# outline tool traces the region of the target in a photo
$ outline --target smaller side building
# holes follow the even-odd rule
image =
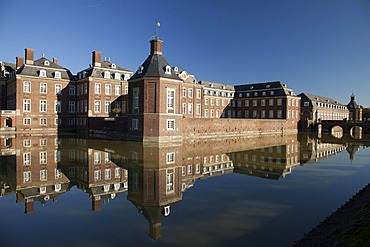
[[[349,120],[354,121],[362,121],[362,109],[360,105],[359,106],[355,100],[355,96],[356,95],[352,94],[350,100],[350,101],[347,106],[347,107],[349,111]]]
[[[346,105],[342,104],[339,102],[333,99],[321,96],[311,94],[307,93],[302,93],[297,96],[301,96],[301,119],[300,128],[303,129],[313,130],[316,123],[317,123],[323,120],[342,120],[349,119],[349,111]]]

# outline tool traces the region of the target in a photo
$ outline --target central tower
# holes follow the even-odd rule
[[[145,142],[159,142],[182,141],[182,115],[180,111],[180,92],[182,81],[173,70],[164,57],[162,52],[163,42],[156,34],[150,41],[150,53],[148,57],[135,73],[128,81],[129,89],[129,99],[131,99],[129,103],[128,122],[128,138],[138,140]]]

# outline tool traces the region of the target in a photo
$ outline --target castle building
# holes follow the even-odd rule
[[[106,59],[101,60],[101,51],[92,51],[92,62],[89,67],[73,75],[69,70],[58,65],[56,57],[51,61],[43,57],[34,61],[34,50],[29,48],[25,48],[25,60],[17,56],[15,64],[1,63],[0,91],[5,96],[1,98],[0,131],[52,131],[80,133],[103,137],[110,136],[117,138],[140,140],[145,142],[180,141],[186,138],[201,136],[206,138],[226,134],[232,136],[268,133],[279,134],[290,132],[297,132],[297,126],[300,119],[300,98],[286,85],[278,81],[238,85],[236,86],[203,80],[198,82],[195,76],[177,67],[171,67],[163,55],[163,41],[157,36],[150,40],[150,54],[135,73]]]
[[[302,93],[297,96],[301,97],[301,115],[302,123],[301,127],[304,128],[312,129],[314,125],[322,120],[338,120],[349,119],[349,112],[347,106],[333,99],[307,93]]]
[[[70,71],[57,64],[57,57],[51,61],[43,57],[34,61],[34,50],[30,48],[25,48],[25,62],[23,57],[16,57],[16,69],[11,72],[6,83],[6,108],[2,110],[1,118],[7,117],[1,124],[5,123],[6,127],[16,127],[18,131],[22,132],[33,131],[57,131],[58,127],[61,123],[59,116],[62,112],[62,102],[67,100],[68,96],[64,90],[67,86],[74,78]]]
[[[71,114],[65,119],[64,124],[68,130],[75,128],[76,132],[83,133],[88,133],[89,129],[92,128],[97,129],[96,122],[97,118],[106,118],[121,114],[126,114],[127,110],[128,100],[127,96],[128,92],[128,85],[127,81],[132,75],[131,71],[116,64],[110,61],[110,59],[101,61],[101,52],[97,51],[92,51],[92,62],[90,67],[77,73],[76,79],[75,83],[69,86],[69,92],[70,98],[68,104],[68,112]]]
[[[350,101],[347,106],[347,107],[349,110],[349,120],[354,121],[362,121],[362,109],[360,105],[359,106],[355,100],[355,96],[356,95],[352,94],[350,100]]]

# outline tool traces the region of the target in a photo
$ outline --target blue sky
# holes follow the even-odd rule
[[[120,0],[53,0],[0,0],[0,61],[15,62],[15,56],[24,56],[24,47],[35,48],[35,58],[40,58],[43,52],[49,60],[56,56],[60,64],[75,73],[89,66],[92,50],[102,51],[102,57],[110,57],[111,61],[130,70],[136,70],[149,54],[149,40],[154,34],[156,21],[160,21],[159,35],[164,39],[163,53],[169,63],[193,74],[199,79],[230,84],[244,84],[248,83],[279,80],[287,84],[297,93],[306,92],[333,98],[347,105],[353,89],[359,104],[370,108],[370,0],[230,0],[226,1],[208,0]]]

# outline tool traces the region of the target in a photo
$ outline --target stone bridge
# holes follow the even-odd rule
[[[322,131],[324,133],[332,133],[333,129],[333,128],[337,126],[341,128],[343,132],[343,134],[353,134],[353,131],[355,127],[360,127],[362,130],[360,134],[370,134],[370,122],[366,121],[367,122],[361,121],[354,121],[334,120],[322,120],[321,122],[316,125],[318,125],[318,129]]]

